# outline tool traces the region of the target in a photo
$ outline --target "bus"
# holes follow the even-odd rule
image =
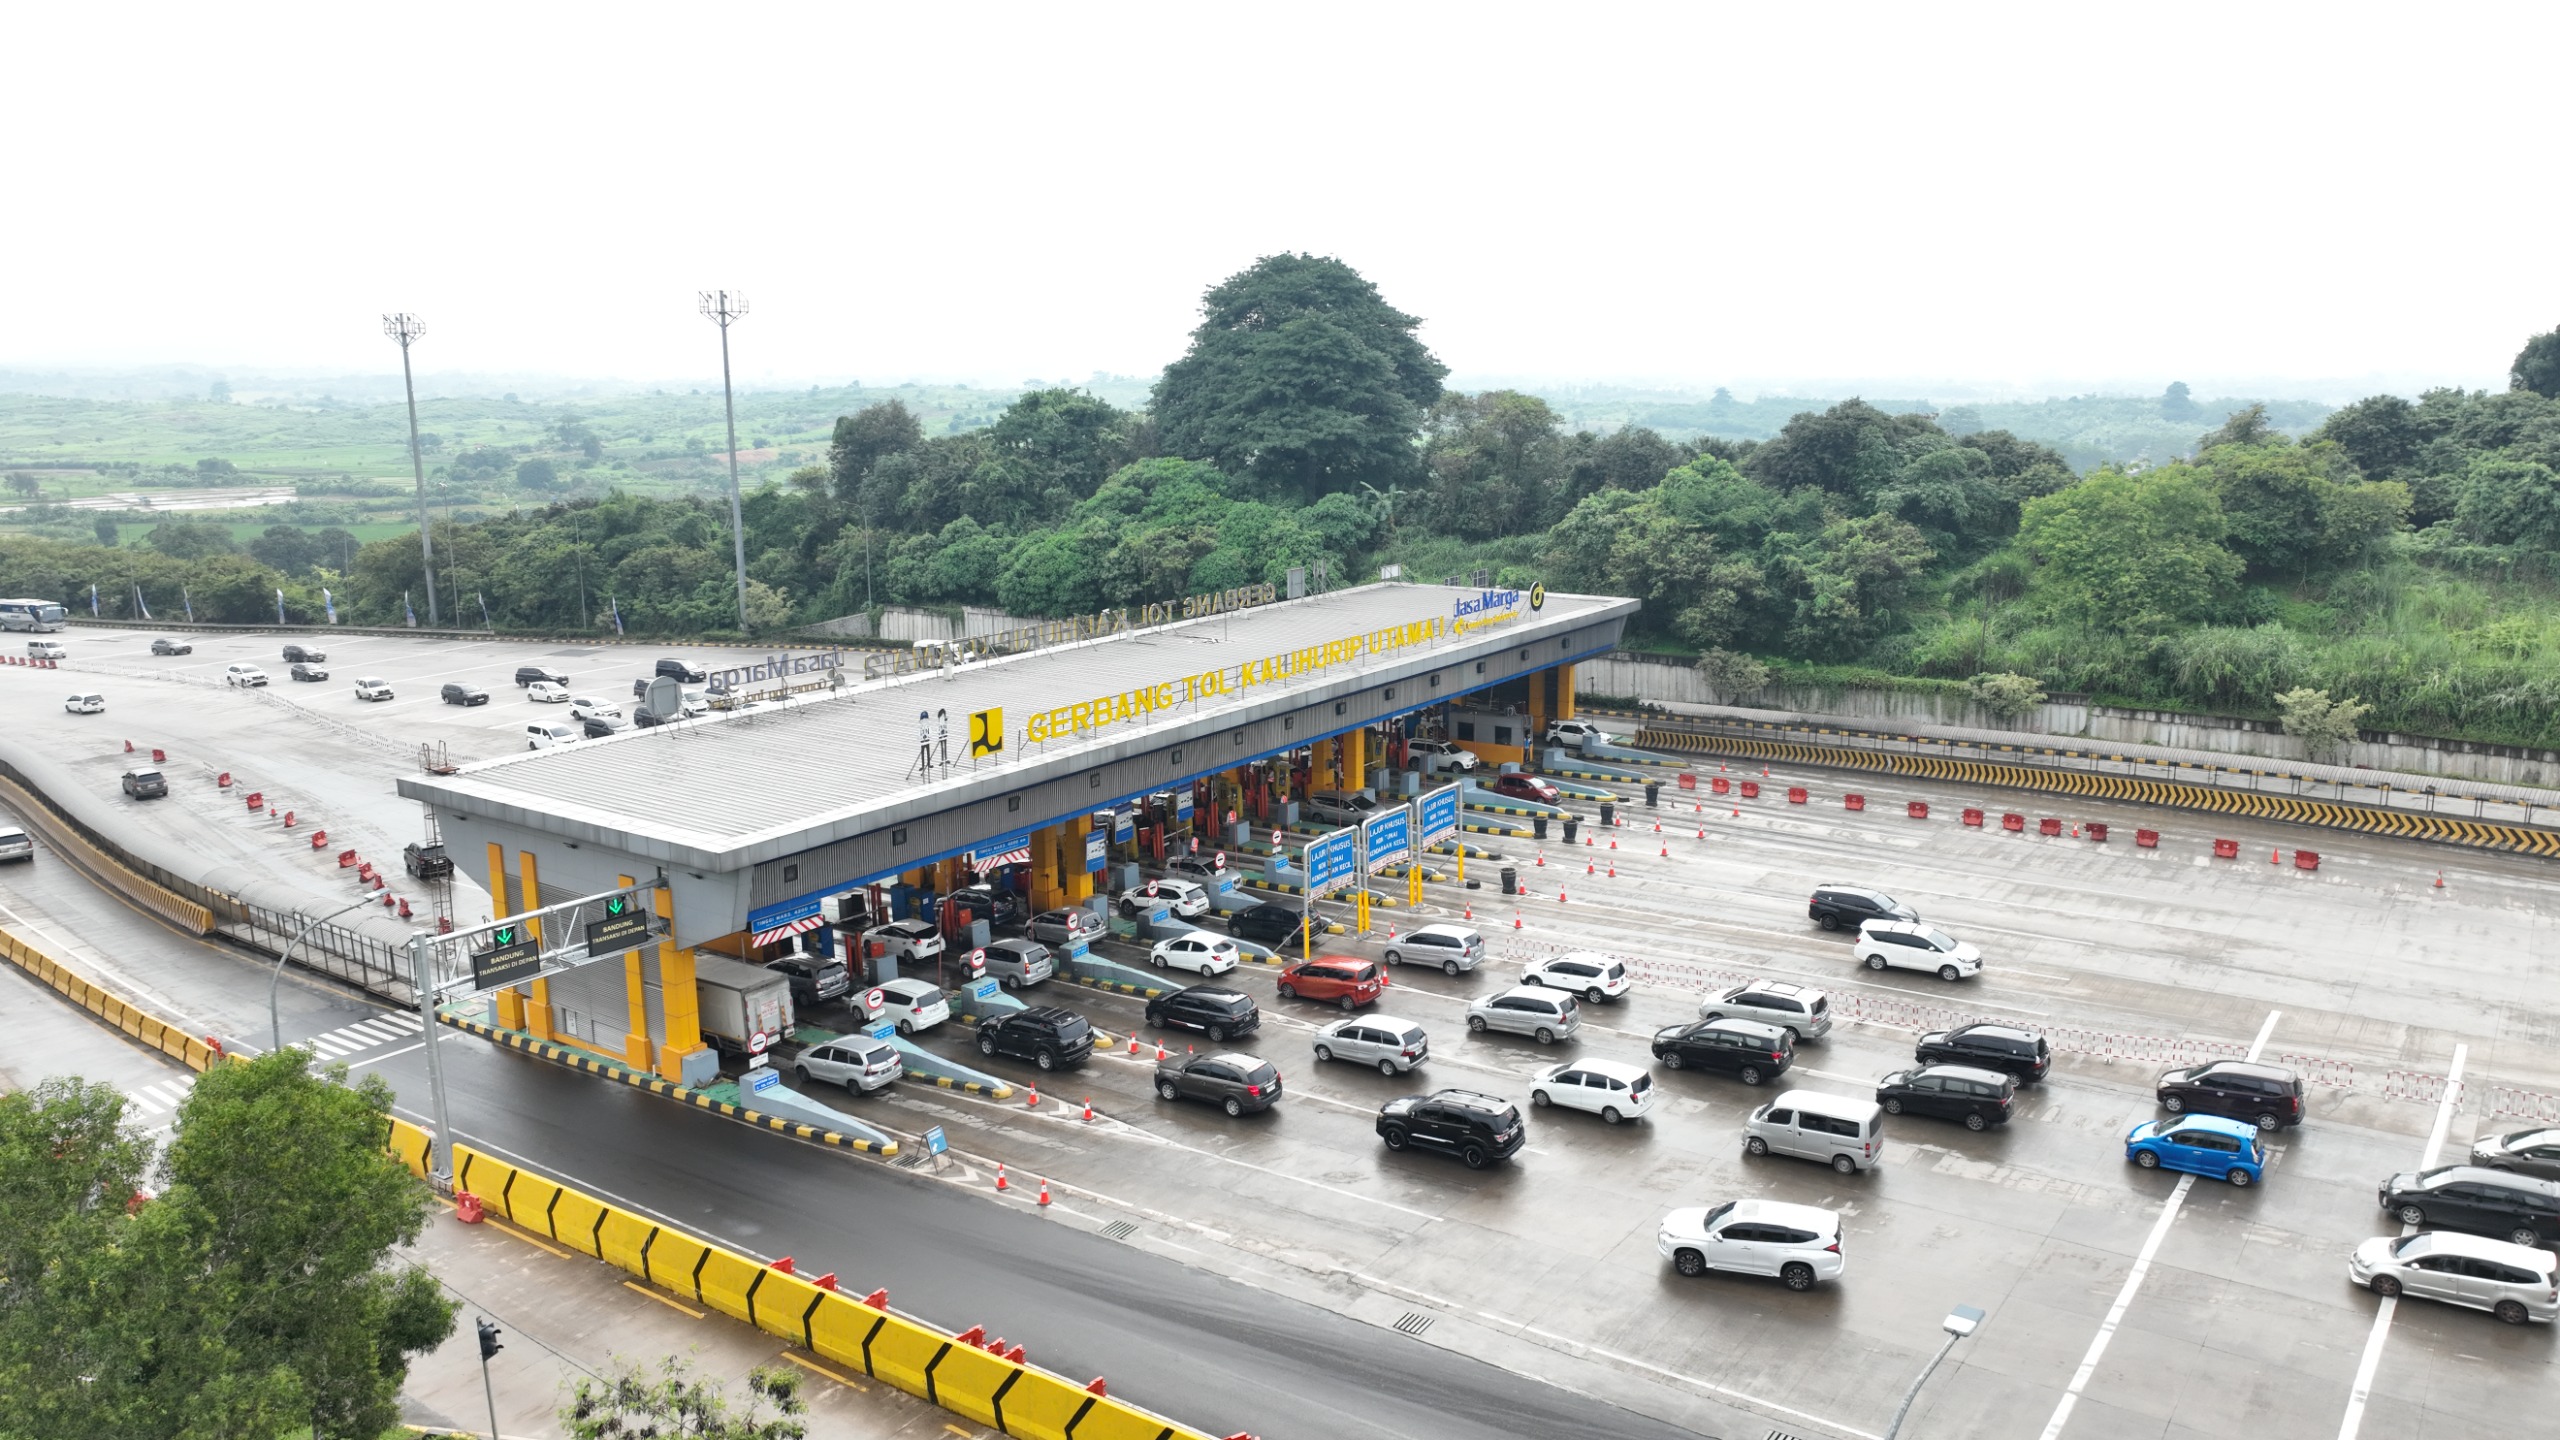
[[[66,608],[59,603],[38,599],[0,599],[0,631],[47,633],[63,631],[66,623]]]

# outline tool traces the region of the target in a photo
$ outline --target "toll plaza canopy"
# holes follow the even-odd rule
[[[1381,583],[986,658],[927,657],[930,665],[733,711],[399,780],[400,793],[430,805],[459,854],[522,852],[543,896],[565,898],[664,872],[673,892],[674,942],[688,945],[737,931],[779,902],[831,893],[964,853],[1001,854],[1024,847],[1032,835],[1142,796],[1612,650],[1636,600],[1518,590]],[[870,671],[916,663],[904,653],[871,657]]]

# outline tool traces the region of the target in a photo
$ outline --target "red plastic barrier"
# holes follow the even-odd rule
[[[1755,798],[1759,797],[1760,787],[1756,781],[1741,781],[1740,790],[1742,798]]]
[[[166,758],[165,749],[155,747],[151,752],[154,764],[166,764]]]
[[[2294,854],[2294,863],[2297,870],[2316,871],[2319,866],[2321,857],[2317,851],[2297,850]]]
[[[1803,787],[1790,787],[1787,792],[1787,801],[1791,804],[1806,804],[1809,798],[1807,789]]]
[[[124,753],[133,753],[136,749],[129,739],[123,742],[123,747]]]
[[[327,839],[327,834],[325,830],[320,830],[312,833],[310,839],[311,849],[318,850],[324,847]]]
[[[1731,786],[1729,779],[1719,776],[1711,779],[1711,789],[1714,794],[1721,795],[1729,793]]]
[[[449,934],[453,929],[453,923],[450,917],[439,917],[437,929],[439,934]]]
[[[1850,793],[1843,796],[1845,808],[1851,811],[1862,811],[1865,807],[1865,798],[1862,794]]]
[[[337,854],[337,862],[340,868],[350,868],[356,865],[358,860],[358,852],[353,849],[347,849]]]
[[[2015,813],[2004,813],[2001,821],[2002,827],[2005,831],[2016,832],[2022,832],[2025,825],[2025,817]]]
[[[2138,828],[2135,835],[2135,842],[2139,848],[2157,848],[2160,836],[2158,831],[2146,828]]]
[[[1682,772],[1677,777],[1677,788],[1683,790],[1689,790],[1693,791],[1696,787],[1696,777],[1694,773],[1688,772]]]
[[[1978,808],[1967,807],[1962,811],[1961,822],[1964,826],[1979,828],[1985,824],[1985,812]]]
[[[253,811],[262,809],[264,805],[263,792],[254,791],[247,794],[246,799],[247,808]]]
[[[2233,840],[2216,838],[2213,842],[2213,854],[2215,858],[2236,859],[2239,853],[2237,842]]]
[[[2099,844],[2107,842],[2109,834],[2108,824],[2096,822],[2089,822],[2085,828],[2088,839]]]
[[[232,777],[230,772],[221,772],[217,779],[218,787],[228,789],[232,783]]]
[[[2038,834],[2045,836],[2059,836],[2063,830],[2059,818],[2046,817],[2038,819]]]
[[[1907,803],[1907,813],[1909,818],[1920,819],[1929,819],[1929,805],[1925,802],[1913,801]]]
[[[386,881],[381,875],[377,874],[371,878],[371,884],[370,888],[377,891],[386,887]]]
[[[296,825],[295,811],[287,810],[284,814],[282,822],[285,828],[292,828]]]
[[[467,1224],[481,1223],[484,1217],[484,1205],[480,1198],[472,1192],[462,1191],[456,1194],[455,1212],[457,1220]]]
[[[397,911],[400,918],[405,919],[413,918],[410,902],[405,898],[398,900]]]

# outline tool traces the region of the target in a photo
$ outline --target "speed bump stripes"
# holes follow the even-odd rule
[[[2089,796],[2145,804],[2250,816],[2296,824],[2546,857],[2560,857],[2560,831],[2174,782],[2010,764],[1650,729],[1638,735],[1640,744],[1690,753],[1722,754],[1835,768],[1879,771],[1980,785]]]
[[[651,1075],[645,1075],[553,1043],[462,1016],[447,1014],[438,1017],[446,1024],[500,1044],[588,1074],[595,1075],[716,1113],[726,1118],[808,1141],[892,1159],[899,1153],[898,1141],[876,1142],[737,1105]],[[982,1087],[966,1087],[985,1093]]]

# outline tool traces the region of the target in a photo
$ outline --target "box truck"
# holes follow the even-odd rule
[[[787,976],[747,964],[697,952],[695,964],[699,1006],[699,1028],[704,1039],[723,1054],[757,1058],[795,1033],[796,1019]]]

